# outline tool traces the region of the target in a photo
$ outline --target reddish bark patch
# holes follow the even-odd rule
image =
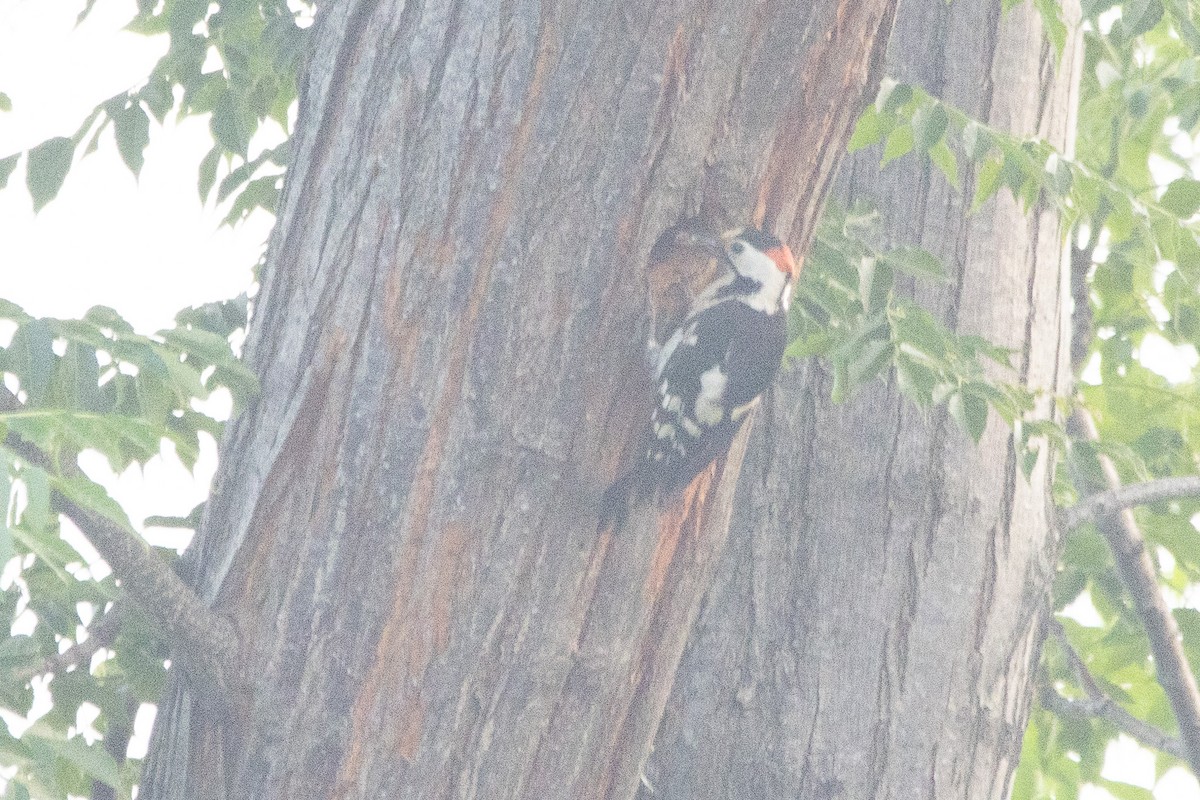
[[[398,590],[391,613],[383,627],[373,663],[358,692],[351,716],[350,739],[337,782],[340,787],[349,787],[360,770],[364,752],[375,731],[371,716],[382,688],[400,696],[389,699],[389,707],[414,709],[390,734],[398,743],[396,748],[411,758],[418,748],[424,725],[419,703],[421,677],[431,655],[411,607],[414,599],[426,595],[418,566],[427,534],[438,469],[443,461],[450,425],[461,401],[468,356],[495,263],[517,200],[518,180],[504,183],[492,206],[467,306],[458,327],[433,417],[414,480],[406,530],[407,538],[395,583]],[[539,46],[524,107],[505,161],[505,174],[518,175],[525,159],[548,73],[554,62],[553,36],[548,28],[552,20],[545,20],[539,35]],[[435,619],[440,616],[448,638],[450,591],[435,593],[447,607],[433,611]],[[457,569],[437,561],[432,574],[451,576]],[[455,547],[441,547],[441,554],[460,554],[464,535],[458,534]],[[398,674],[403,663],[406,675]]]
[[[785,110],[770,150],[767,168],[761,182],[754,218],[766,229],[778,229],[783,211],[790,198],[807,195],[822,197],[842,154],[830,157],[826,152],[829,146],[842,147],[844,130],[873,96],[878,84],[876,61],[882,60],[895,11],[895,2],[887,3],[881,10],[855,0],[840,0],[835,13],[836,23],[833,29],[806,51],[799,74],[805,77],[797,86]],[[792,231],[792,240],[804,244],[796,250],[804,253],[818,214],[803,214],[800,220],[805,230]],[[862,56],[847,55],[847,47],[867,50]],[[861,98],[858,103],[846,104],[845,97]],[[865,19],[864,15],[878,18],[878,23]],[[863,36],[863,31],[875,31],[874,36]]]
[[[665,508],[659,518],[657,544],[643,586],[643,594],[651,604],[660,594],[667,579],[681,539],[687,531],[689,521],[696,521],[705,515],[707,501],[713,484],[714,474],[714,465],[710,465],[695,478],[689,486]],[[700,528],[698,524],[691,534],[697,534]]]

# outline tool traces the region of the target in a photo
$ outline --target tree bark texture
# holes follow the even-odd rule
[[[194,586],[240,630],[250,687],[220,704],[195,696],[178,674],[160,711],[143,787],[144,798],[627,798],[634,793],[687,634],[720,553],[745,440],[660,516],[641,512],[616,534],[597,535],[596,501],[645,421],[646,257],[660,231],[707,208],[738,222],[764,220],[802,246],[810,236],[854,120],[878,81],[895,0],[608,2],[454,0],[414,3],[347,0],[323,4],[305,77],[292,161],[245,351],[263,382],[261,398],[230,427],[215,493],[185,564]]]
[[[830,403],[831,377],[819,363],[804,363],[787,373],[776,390],[769,423],[756,427],[740,483],[728,544],[682,660],[647,769],[643,800],[794,798],[1006,798],[1027,718],[1057,555],[1045,456],[1027,482],[1018,468],[1010,431],[994,415],[977,447],[942,410],[921,411],[900,395],[893,380],[866,388],[841,406]],[[954,330],[980,335],[1017,352],[1015,378],[1050,394],[1064,390],[1069,368],[1063,228],[1051,210],[1022,211],[1006,190],[973,214],[968,211],[974,185],[957,194],[933,168],[911,157],[879,170],[880,148],[871,148],[844,162],[836,193],[844,203],[865,199],[881,210],[891,242],[917,244],[940,256],[953,278],[948,286],[910,285],[907,289]],[[1070,153],[1083,44],[1072,35],[1058,65],[1030,4],[1003,16],[993,0],[902,0],[888,56],[888,72],[902,82],[917,84],[993,126],[1024,136],[1040,136]],[[1048,394],[1038,402],[1039,415],[1053,413]]]

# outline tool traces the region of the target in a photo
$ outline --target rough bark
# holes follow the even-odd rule
[[[1056,553],[1044,456],[1028,482],[1018,470],[1009,430],[993,416],[978,447],[941,411],[921,412],[899,395],[894,382],[875,384],[842,405],[830,404],[830,377],[818,363],[805,363],[787,374],[775,394],[771,424],[757,427],[741,479],[728,545],[685,652],[647,770],[646,800],[706,798],[1004,798],[1020,750],[1046,618]],[[1063,231],[1053,212],[1024,212],[1005,191],[975,214],[967,213],[973,185],[958,195],[932,170],[910,159],[879,171],[877,148],[845,162],[837,193],[845,200],[869,199],[883,212],[892,242],[919,244],[942,257],[953,278],[947,287],[909,287],[953,329],[985,336],[1018,352],[1016,377],[1031,387],[1060,392],[1069,371]],[[1004,131],[1041,136],[1069,152],[1082,44],[1072,37],[1058,69],[1030,5],[1003,16],[992,0],[902,0],[887,67],[900,81],[916,83]],[[1038,403],[1041,415],[1052,413],[1048,398]]]
[[[894,8],[893,0],[645,2],[449,0],[399,4],[350,0],[323,5],[305,78],[291,166],[247,344],[247,358],[261,376],[262,396],[227,435],[216,490],[187,561],[197,590],[235,623],[249,647],[250,692],[215,705],[176,679],[160,712],[142,797],[266,798],[632,797],[686,637],[723,542],[744,440],[660,519],[640,513],[616,536],[596,534],[595,502],[644,419],[645,259],[659,232],[704,208],[740,221],[765,220],[799,248],[808,240],[853,121],[877,78]]]

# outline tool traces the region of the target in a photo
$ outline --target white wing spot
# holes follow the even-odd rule
[[[695,417],[699,422],[709,426],[714,426],[721,422],[724,416],[724,408],[722,402],[728,381],[728,377],[722,370],[720,365],[716,365],[700,375],[700,391],[695,402]]]

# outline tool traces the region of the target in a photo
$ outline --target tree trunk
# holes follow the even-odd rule
[[[728,545],[681,663],[647,769],[647,800],[791,798],[1004,798],[1021,746],[1045,624],[1057,552],[1044,455],[1028,482],[1019,471],[1010,431],[994,415],[977,447],[943,411],[923,412],[899,395],[894,381],[876,383],[841,406],[830,403],[830,377],[819,363],[806,363],[787,374],[776,393],[771,424],[756,427],[741,482]],[[922,303],[958,331],[977,334],[1013,349],[1020,381],[1048,393],[1037,404],[1042,417],[1052,413],[1050,393],[1063,391],[1069,370],[1062,226],[1050,210],[1022,211],[1006,191],[971,215],[972,184],[956,194],[933,168],[910,158],[879,171],[879,148],[872,148],[843,163],[838,192],[844,202],[865,198],[881,210],[891,242],[919,244],[942,258],[953,279],[945,287],[909,286]],[[928,91],[1005,131],[1046,138],[1063,151],[1071,148],[1082,42],[1073,35],[1058,66],[1029,3],[1004,16],[993,0],[902,0],[888,61],[888,73]]]
[[[646,256],[661,231],[694,214],[768,223],[801,247],[809,238],[855,117],[877,82],[895,0],[763,1],[749,9],[739,0],[670,3],[458,0],[405,5],[349,0],[324,6],[313,37],[289,174],[245,352],[262,379],[262,397],[230,427],[215,493],[185,564],[195,587],[241,630],[250,687],[221,703],[195,696],[178,675],[161,709],[143,786],[143,798],[631,798],[690,626],[723,544],[740,457],[738,448],[663,514],[640,513],[614,536],[597,534],[596,501],[645,421]]]

